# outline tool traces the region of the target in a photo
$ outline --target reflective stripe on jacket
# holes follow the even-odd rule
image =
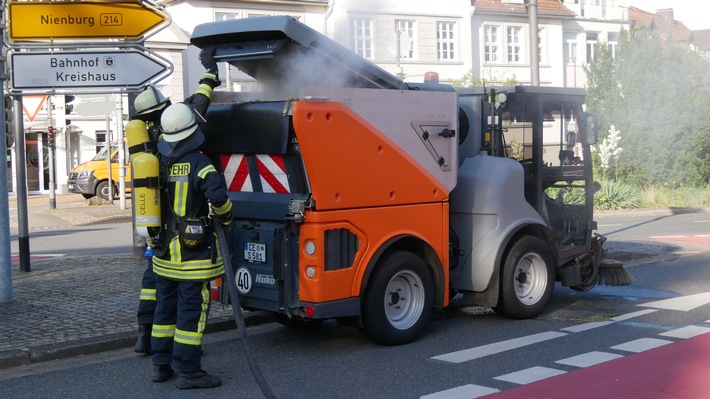
[[[155,273],[166,278],[177,280],[204,281],[213,279],[225,273],[219,245],[208,227],[202,245],[192,249],[185,248],[181,243],[178,232],[181,220],[205,220],[209,212],[208,200],[217,216],[231,213],[232,204],[227,195],[224,179],[216,170],[207,156],[196,152],[191,152],[180,157],[172,163],[167,173],[163,181],[165,186],[161,191],[161,215],[163,223],[159,241],[164,250],[153,256],[153,268]],[[160,162],[165,162],[166,158],[159,154]],[[217,252],[213,264],[213,249]]]

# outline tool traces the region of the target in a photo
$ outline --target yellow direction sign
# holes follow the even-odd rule
[[[140,40],[150,31],[169,20],[168,16],[156,8],[149,7],[139,2],[110,3],[102,2],[20,2],[8,1],[8,40],[13,41],[35,41],[107,39]]]

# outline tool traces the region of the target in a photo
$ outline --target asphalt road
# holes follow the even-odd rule
[[[636,279],[634,285],[623,287],[598,287],[588,292],[580,293],[558,286],[551,304],[541,316],[532,320],[511,320],[500,317],[487,308],[454,305],[434,317],[422,338],[411,344],[394,347],[378,346],[368,341],[356,328],[328,321],[316,328],[292,329],[272,323],[249,329],[251,346],[265,378],[279,398],[414,398],[433,399],[481,396],[477,392],[505,392],[534,382],[536,373],[559,373],[561,378],[601,361],[610,363],[635,354],[629,348],[638,342],[680,342],[710,330],[708,322],[710,241],[706,214],[605,218],[599,221],[600,231],[606,233],[611,247],[631,242],[642,243],[655,251],[652,255],[632,259],[629,269]],[[224,385],[218,389],[190,392],[177,391],[172,382],[157,384],[150,381],[151,360],[134,354],[130,349],[5,370],[0,375],[3,396],[13,398],[61,397],[86,398],[164,398],[229,396],[248,398],[263,397],[248,367],[242,344],[235,330],[211,335],[206,338],[203,368],[224,378]],[[584,385],[569,396],[584,397]]]

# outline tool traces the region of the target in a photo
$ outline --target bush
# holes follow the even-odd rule
[[[601,182],[601,188],[596,194],[595,192],[594,201],[595,209],[600,211],[607,210],[632,209],[639,208],[641,205],[637,189],[629,185],[613,181]]]
[[[655,208],[662,207],[688,207],[706,205],[710,203],[710,192],[707,187],[696,187],[665,183],[659,185],[647,186],[643,191],[641,207]]]

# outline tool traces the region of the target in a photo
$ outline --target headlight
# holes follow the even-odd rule
[[[77,178],[87,178],[92,175],[93,175],[94,171],[95,170],[86,170],[88,171],[83,171],[79,173]]]

